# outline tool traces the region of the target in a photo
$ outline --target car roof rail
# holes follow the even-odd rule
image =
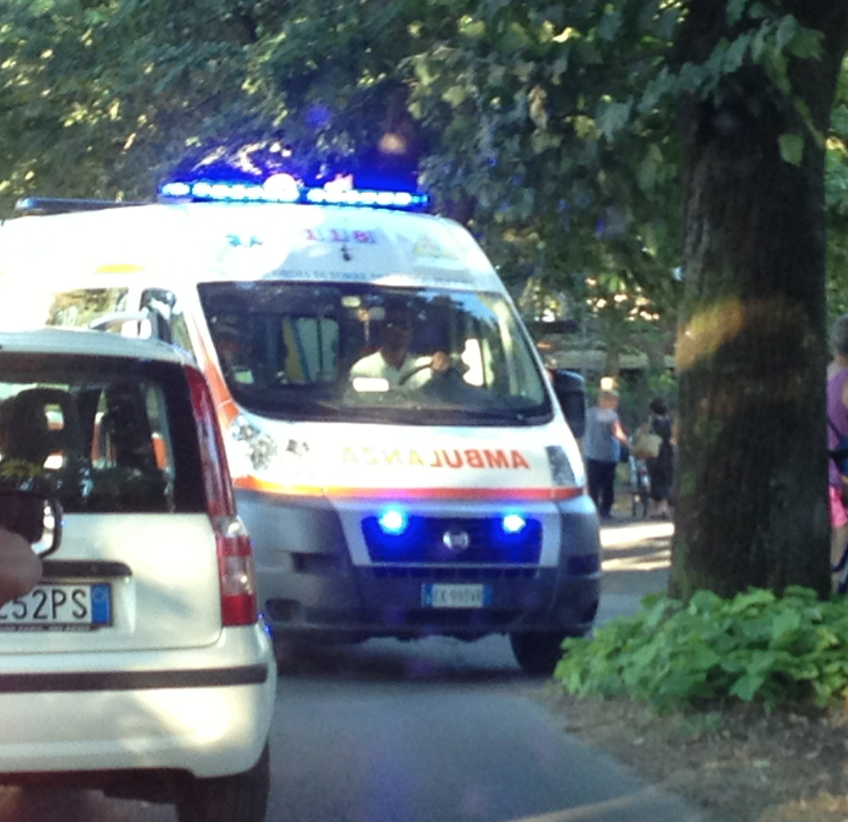
[[[44,215],[96,210],[145,205],[149,203],[141,201],[128,201],[66,198],[38,197],[27,197],[18,200],[15,205],[15,211],[23,215]]]
[[[95,330],[107,331],[110,327],[128,322],[139,322],[148,321],[153,319],[153,314],[148,308],[137,312],[121,311],[108,313],[94,319],[88,323],[88,329]]]

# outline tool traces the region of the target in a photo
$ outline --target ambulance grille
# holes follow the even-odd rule
[[[418,563],[466,564],[507,566],[538,565],[542,546],[542,525],[538,520],[529,520],[519,534],[504,533],[501,517],[473,518],[452,518],[411,516],[405,531],[398,535],[387,534],[382,530],[376,517],[365,517],[362,522],[362,532],[372,562],[407,564]]]
[[[536,579],[540,576],[538,568],[490,568],[458,567],[383,566],[366,569],[359,569],[359,573],[370,573],[375,579],[412,579],[424,581],[459,581],[464,582],[505,580],[510,579]]]

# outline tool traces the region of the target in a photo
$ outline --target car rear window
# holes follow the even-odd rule
[[[175,364],[112,358],[0,353],[0,483],[23,482],[31,477],[39,486],[47,486],[60,500],[66,512],[191,512],[204,510],[197,437],[188,389],[182,368]]]

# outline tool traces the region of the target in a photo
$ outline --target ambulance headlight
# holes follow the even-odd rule
[[[278,452],[277,445],[273,438],[244,416],[240,414],[232,422],[229,429],[230,436],[237,442],[252,466],[253,470],[259,471],[268,469]]]
[[[515,535],[521,533],[527,525],[527,520],[521,515],[517,513],[509,513],[502,518],[501,526],[505,534],[510,535]]]
[[[380,514],[378,518],[378,523],[383,533],[392,536],[399,536],[405,532],[409,523],[407,514],[402,510],[398,508],[389,508]]]
[[[570,461],[566,452],[561,446],[548,446],[546,449],[551,475],[552,485],[555,487],[572,487],[577,485],[577,481]]]

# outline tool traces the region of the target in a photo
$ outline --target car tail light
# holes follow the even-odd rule
[[[203,481],[208,513],[215,533],[221,593],[222,622],[224,626],[249,625],[257,621],[255,574],[250,536],[237,516],[226,456],[211,397],[204,377],[196,370],[187,368],[186,372],[198,434]]]
[[[221,588],[222,621],[224,626],[250,625],[257,621],[257,611],[255,577],[251,540],[241,520],[237,517],[221,517],[214,521]]]

